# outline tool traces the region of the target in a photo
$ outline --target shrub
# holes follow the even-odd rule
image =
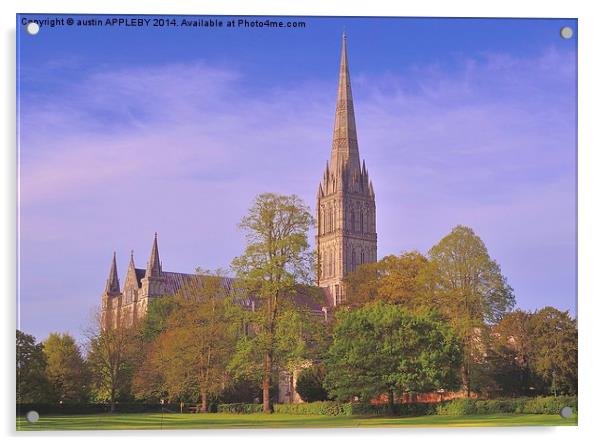
[[[450,401],[439,404],[436,409],[436,414],[441,415],[460,416],[465,415],[476,414],[476,401],[473,399],[455,399]]]
[[[560,396],[558,397],[548,397],[501,399],[484,400],[462,399],[457,399],[439,404],[436,409],[436,413],[440,415],[459,415],[482,414],[512,413],[535,414],[559,414],[561,409],[566,406],[571,407],[577,413],[577,396]]]
[[[34,410],[41,414],[57,414],[62,415],[85,414],[93,414],[110,412],[110,405],[105,403],[67,403],[63,404],[53,403],[30,403],[26,404],[17,404],[16,409],[17,415],[24,415],[29,411]],[[158,403],[153,404],[143,403],[117,403],[115,407],[115,412],[120,413],[148,413],[152,412],[157,413],[164,411],[179,412],[179,404],[175,403],[162,405]]]
[[[250,414],[251,413],[259,413],[263,411],[263,404],[236,403],[232,403],[228,404],[217,404],[217,412],[220,413]]]
[[[427,403],[409,403],[399,404],[393,404],[393,415],[400,416],[418,416],[435,414],[436,410],[436,405]],[[361,415],[373,415],[377,416],[386,415],[391,415],[389,405],[387,404],[373,405],[365,403],[352,405],[352,414]]]
[[[274,412],[280,414],[299,414],[303,415],[312,414],[327,416],[349,416],[352,414],[351,403],[327,402],[314,402],[310,403],[298,403],[290,404],[274,405]]]
[[[304,401],[307,402],[323,401],[328,400],[328,394],[323,385],[325,374],[325,367],[321,364],[317,364],[302,370],[298,376],[295,389]]]
[[[331,401],[319,401],[317,402],[298,404],[276,404],[274,407],[274,412],[282,414],[307,415],[316,415],[339,416],[348,416],[352,414],[352,407],[351,403],[342,403]]]
[[[558,414],[563,407],[567,406],[572,408],[574,412],[577,412],[577,396],[559,396],[557,397],[538,397],[525,400],[525,403],[516,412],[527,414]]]

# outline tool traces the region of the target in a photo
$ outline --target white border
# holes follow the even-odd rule
[[[529,440],[534,442],[559,443],[565,444],[570,441],[594,442],[602,404],[598,393],[600,389],[600,329],[602,286],[599,279],[602,220],[600,208],[602,189],[600,129],[602,125],[601,94],[602,72],[600,59],[602,36],[601,15],[594,7],[594,0],[580,3],[564,1],[528,2],[524,0],[510,0],[494,2],[464,0],[399,3],[376,0],[361,2],[337,0],[300,0],[296,2],[279,0],[250,1],[240,0],[223,1],[213,0],[195,4],[189,0],[160,1],[110,0],[91,2],[68,0],[7,2],[0,2],[4,54],[0,97],[5,98],[1,122],[4,141],[2,149],[1,200],[2,212],[0,238],[3,253],[0,259],[0,282],[5,290],[1,294],[5,322],[2,331],[3,350],[1,371],[3,388],[2,415],[3,431],[10,441],[15,438],[14,421],[15,240],[16,227],[15,220],[16,187],[15,182],[15,13],[20,12],[61,13],[123,13],[259,15],[433,16],[496,17],[563,17],[579,19],[579,295],[578,311],[580,336],[579,347],[580,362],[579,427],[573,428],[439,429],[338,430],[193,431],[189,432],[127,432],[32,434],[19,433],[18,438],[25,441],[76,442],[100,443],[109,440],[128,440],[135,435],[149,443],[162,443],[168,440],[186,441],[197,440],[234,441],[248,443],[305,443],[319,438],[328,441],[344,440],[350,443],[364,443],[374,437],[381,441],[434,441],[447,444],[487,443],[492,444]]]

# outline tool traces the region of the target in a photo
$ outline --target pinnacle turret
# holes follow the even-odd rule
[[[108,278],[106,284],[105,293],[108,295],[116,295],[120,293],[120,288],[118,276],[117,272],[116,259],[116,254],[114,251]]]
[[[157,239],[157,233],[155,232],[149,260],[147,266],[145,277],[159,277],[161,274],[161,265],[159,255]]]

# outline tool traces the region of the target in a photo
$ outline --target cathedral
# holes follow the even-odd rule
[[[375,262],[377,258],[376,211],[374,189],[364,162],[360,159],[348,62],[345,33],[343,34],[337,100],[331,154],[318,188],[316,211],[317,228],[316,241],[318,264],[317,285],[323,289],[324,301],[316,303],[301,295],[295,298],[309,306],[312,311],[323,314],[327,320],[328,309],[345,302],[344,276],[362,264]],[[145,315],[151,301],[165,295],[173,295],[185,286],[193,285],[203,279],[202,275],[164,271],[159,256],[157,234],[155,234],[146,268],[136,268],[133,255],[131,254],[122,290],[120,286],[114,253],[102,301],[102,311],[103,327],[115,326],[119,323],[134,324]],[[224,278],[224,286],[232,290],[233,278]]]

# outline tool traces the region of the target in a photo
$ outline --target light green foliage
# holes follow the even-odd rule
[[[88,400],[88,375],[86,367],[79,348],[72,336],[66,333],[51,333],[43,344],[43,349],[46,360],[46,374],[51,385],[57,402],[82,402]]]
[[[461,347],[457,338],[449,327],[433,315],[414,315],[397,305],[390,305],[379,302],[354,310],[338,313],[332,345],[329,350],[326,362],[327,372],[325,384],[330,394],[338,400],[345,401],[357,396],[365,401],[393,391],[410,392],[428,391],[441,388],[451,388],[455,386],[456,374],[461,357]]]
[[[436,245],[429,250],[429,288],[431,305],[438,308],[450,322],[459,336],[463,339],[465,353],[462,368],[463,384],[470,394],[472,379],[472,368],[479,363],[482,353],[479,349],[480,335],[485,333],[485,328],[498,321],[514,307],[515,301],[513,291],[502,274],[499,265],[489,257],[485,244],[469,227],[457,226]]]
[[[88,334],[87,365],[91,374],[92,392],[93,399],[99,402],[108,401],[111,405],[111,411],[115,410],[115,405],[118,399],[129,396],[131,389],[131,384],[134,371],[142,359],[143,350],[141,340],[138,331],[132,327],[128,327],[121,323],[117,327],[103,330],[100,317],[98,317],[96,325],[91,328]]]
[[[219,271],[214,273],[201,271],[202,279],[192,285],[184,287],[172,302],[171,309],[163,330],[149,345],[146,360],[135,377],[135,387],[138,393],[144,395],[160,389],[167,400],[173,402],[177,400],[195,401],[200,399],[203,412],[207,410],[209,399],[217,397],[224,389],[228,383],[226,367],[232,352],[236,334],[235,325],[229,317],[230,298],[222,283],[223,277]]]
[[[257,197],[247,216],[242,219],[240,227],[245,233],[247,241],[245,252],[233,260],[232,267],[238,278],[240,297],[253,301],[255,310],[250,314],[243,315],[242,319],[252,330],[252,335],[244,336],[236,350],[237,356],[233,359],[231,368],[241,374],[241,364],[261,372],[264,408],[264,412],[270,412],[270,389],[275,368],[292,368],[301,360],[305,346],[303,323],[308,319],[301,314],[293,299],[299,284],[308,284],[312,281],[313,255],[309,250],[307,235],[314,222],[307,206],[295,195],[262,194]]]

